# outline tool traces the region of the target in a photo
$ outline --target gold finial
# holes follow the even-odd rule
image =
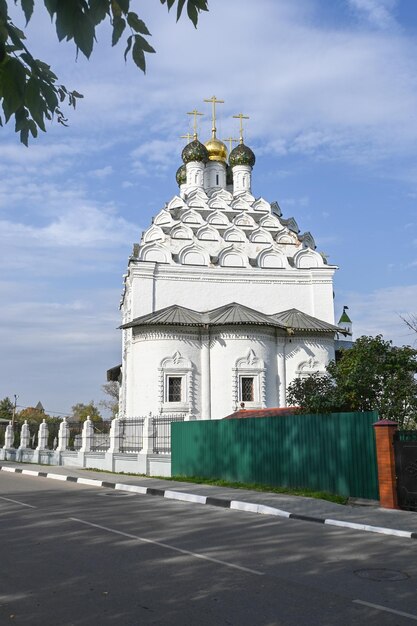
[[[228,142],[229,142],[229,154],[232,150],[232,142],[238,143],[239,141],[239,139],[231,138],[233,137],[227,137],[229,138],[225,138],[221,141]]]
[[[185,135],[181,135],[180,138],[188,139],[187,140],[187,142],[190,143],[190,142],[193,137],[194,136],[190,133],[186,133]]]
[[[198,112],[195,108],[193,111],[189,112],[187,112],[188,115],[192,115],[194,116],[193,127],[194,133],[193,135],[194,139],[197,139],[197,116],[203,116],[204,114],[200,112]]]
[[[238,114],[233,116],[233,118],[234,118],[240,119],[240,137],[239,139],[241,144],[243,144],[243,124],[242,120],[245,119],[249,119],[249,116],[246,116],[241,113]]]
[[[219,100],[214,96],[213,97],[208,99],[204,99],[204,102],[211,102],[212,104],[212,139],[216,138],[216,112],[215,110],[216,104],[220,103],[224,103],[224,101],[220,100]]]

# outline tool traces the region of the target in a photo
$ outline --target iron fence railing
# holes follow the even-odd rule
[[[68,450],[77,451],[81,449],[82,443],[82,436],[83,422],[68,422],[69,434],[68,447],[67,445]]]
[[[133,453],[140,452],[143,448],[143,430],[145,418],[141,417],[134,417],[132,418],[121,418],[119,422],[119,451],[125,453]]]
[[[158,454],[170,454],[171,450],[171,422],[180,422],[184,421],[185,414],[173,414],[171,415],[161,415],[153,417],[153,424],[154,428],[153,433],[153,451]]]
[[[90,450],[95,451],[105,451],[109,449],[110,443],[110,435],[111,421],[106,421],[104,420],[99,422],[93,421],[93,435],[90,441]]]

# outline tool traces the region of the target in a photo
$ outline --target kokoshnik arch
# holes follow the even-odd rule
[[[336,268],[317,252],[313,236],[308,232],[301,234],[294,218],[284,219],[278,204],[252,195],[252,176],[256,157],[243,139],[243,113],[235,116],[240,122],[239,140],[228,137],[229,149],[216,136],[216,105],[222,102],[213,97],[207,101],[212,104],[212,137],[204,144],[198,139],[197,120],[200,113],[194,109],[194,134],[182,152],[183,163],[176,174],[179,191],[155,216],[129,259],[121,303],[122,319],[122,365],[108,371],[109,378],[120,381],[120,415],[128,417],[162,413],[182,413],[189,419],[219,419],[238,409],[242,403],[248,408],[286,407],[286,387],[296,377],[323,370],[330,360],[334,359],[337,334],[346,330],[334,325],[333,278]],[[233,140],[239,144],[231,150]]]

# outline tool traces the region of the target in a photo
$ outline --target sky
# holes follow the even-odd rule
[[[355,337],[380,334],[398,345],[417,345],[417,339],[400,318],[417,311],[417,1],[409,0],[209,0],[209,13],[202,13],[197,31],[185,16],[176,25],[174,13],[155,0],[130,3],[149,27],[156,54],[147,56],[147,76],[123,59],[124,43],[112,48],[109,26],[99,26],[97,44],[90,60],[75,55],[73,43],[59,43],[41,2],[27,29],[27,44],[35,56],[49,62],[63,84],[84,94],[75,111],[67,109],[68,129],[54,122],[27,148],[21,145],[12,123],[0,129],[0,397],[18,395],[18,406],[34,406],[40,400],[49,414],[68,414],[75,403],[104,400],[102,386],[106,381],[106,370],[121,362],[120,297],[129,254],[152,218],[178,190],[175,179],[185,141],[179,136],[191,131],[191,118],[185,114],[195,108],[203,112],[199,130],[200,140],[208,140],[211,126],[210,106],[202,101],[214,95],[226,102],[218,107],[218,137],[238,136],[238,120],[231,117],[241,111],[248,116],[244,141],[256,153],[252,192],[270,201],[278,201],[285,218],[294,216],[302,232],[310,231],[331,264],[339,266],[335,279],[335,319],[348,304]],[[14,9],[16,26],[25,27],[19,7]]]

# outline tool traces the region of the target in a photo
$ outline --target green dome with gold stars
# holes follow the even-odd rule
[[[182,159],[185,164],[191,162],[201,162],[205,163],[208,161],[209,157],[207,149],[198,139],[194,139],[194,140],[185,146],[182,152]]]
[[[229,163],[232,168],[238,165],[247,165],[253,167],[255,163],[256,158],[252,150],[244,144],[241,143],[233,149],[230,154],[229,159]]]
[[[176,179],[178,186],[182,186],[181,185],[186,183],[187,178],[186,171],[186,166],[187,165],[183,164],[178,169],[176,173]]]

